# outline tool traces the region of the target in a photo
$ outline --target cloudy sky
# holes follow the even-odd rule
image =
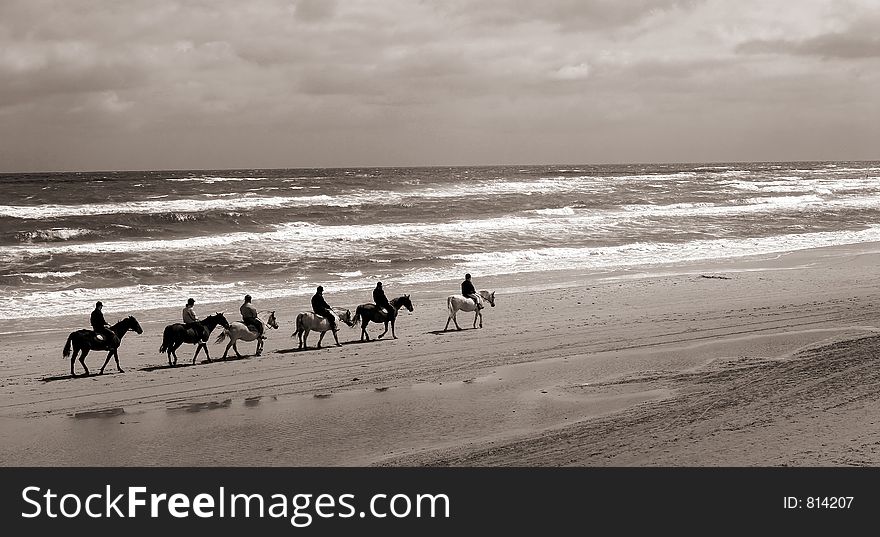
[[[874,0],[135,0],[1,0],[0,11],[0,171],[503,164],[880,159],[880,2]]]

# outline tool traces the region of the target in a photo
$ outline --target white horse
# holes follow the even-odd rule
[[[328,320],[324,317],[313,312],[302,312],[297,315],[296,322],[296,331],[290,337],[297,336],[299,341],[299,349],[303,349],[307,348],[307,337],[311,331],[320,331],[321,334],[316,348],[321,348],[321,343],[326,332],[330,330],[330,325]],[[343,313],[339,313],[335,310],[331,310],[337,320],[337,327],[340,321],[351,327],[353,326],[351,311],[347,308]],[[333,336],[337,346],[341,346],[335,330]]]
[[[257,332],[249,329],[243,322],[238,321],[230,323],[228,328],[224,329],[214,343],[220,343],[228,336],[230,340],[226,348],[222,359],[226,359],[229,350],[232,348],[238,358],[242,357],[239,352],[236,344],[238,340],[250,342],[256,340],[257,342],[255,356],[260,356],[262,352],[264,336],[258,336]],[[271,311],[265,325],[271,328],[278,329],[274,311]]]
[[[482,319],[481,308],[479,310],[472,299],[459,294],[455,295],[450,295],[447,299],[447,303],[449,315],[444,331],[448,330],[450,320],[453,321],[457,330],[462,330],[458,324],[456,318],[457,311],[463,311],[468,312],[475,311],[474,324],[475,329],[477,325],[477,319],[479,319],[479,327],[482,328]],[[480,290],[477,294],[481,299],[489,302],[491,307],[495,307],[494,291],[490,292],[487,290]]]

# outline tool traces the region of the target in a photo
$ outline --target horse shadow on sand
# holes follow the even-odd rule
[[[82,374],[73,376],[69,374],[54,376],[45,377],[38,380],[45,383],[64,380],[72,380],[92,378],[98,377],[100,375],[86,375]]]
[[[428,331],[427,334],[438,335],[453,334],[461,332],[469,331],[480,330],[480,328],[464,327],[466,328],[447,330],[448,329]]]
[[[145,371],[150,372],[160,370],[171,370],[199,366],[209,365],[237,361],[249,360],[253,358],[260,358],[256,355],[248,355],[246,354],[239,357],[235,356],[230,356],[226,358],[215,358],[210,360],[202,360],[197,363],[181,363],[173,365],[164,364],[144,367],[139,369],[141,371]]]
[[[373,339],[375,340],[365,341],[353,340],[345,342],[340,342],[339,347],[334,344],[326,345],[319,347],[310,346],[303,348],[294,347],[287,349],[281,349],[272,351],[277,354],[288,354],[305,352],[318,351],[330,349],[346,347],[348,346],[355,345],[367,344],[382,341],[389,341],[385,340]]]

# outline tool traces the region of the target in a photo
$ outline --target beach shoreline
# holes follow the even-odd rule
[[[822,465],[875,464],[880,456],[870,446],[880,438],[880,431],[868,417],[880,404],[870,391],[876,334],[880,328],[878,277],[873,273],[880,256],[879,243],[865,243],[742,258],[710,260],[605,272],[558,271],[475,278],[477,287],[496,290],[498,307],[485,310],[483,330],[441,331],[446,321],[445,296],[457,292],[457,280],[387,289],[389,299],[405,292],[413,297],[414,313],[402,312],[395,328],[399,339],[359,344],[359,329],[342,328],[338,349],[327,334],[323,350],[294,351],[293,320],[308,299],[254,300],[258,309],[275,309],[281,329],[269,332],[263,356],[188,366],[195,348],[187,344],[179,350],[181,367],[168,368],[165,356],[158,353],[162,326],[178,320],[179,308],[117,313],[107,303],[108,321],[126,313],[138,316],[145,333],[126,335],[120,353],[123,375],[110,362],[103,376],[69,379],[69,362],[60,357],[66,334],[86,323],[89,303],[81,315],[42,320],[46,330],[19,335],[26,321],[4,321],[0,336],[5,377],[0,388],[0,418],[9,434],[0,451],[4,465],[372,465]],[[369,289],[337,293],[325,292],[331,305],[351,308],[369,301]],[[237,299],[223,304],[199,304],[200,315],[226,309],[230,320],[238,320]],[[799,385],[824,386],[830,382],[835,389],[816,389],[806,401],[795,394]],[[93,353],[86,362],[95,373],[103,362],[103,353]],[[460,313],[458,324],[469,329],[474,316]],[[210,344],[211,356],[218,359],[225,345],[214,344]],[[779,408],[754,402],[773,395]],[[251,356],[254,343],[242,343],[239,350]]]

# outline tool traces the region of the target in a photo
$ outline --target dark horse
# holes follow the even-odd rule
[[[362,324],[361,341],[370,340],[369,336],[366,329],[369,322],[380,323],[384,323],[385,327],[385,331],[377,337],[380,339],[387,333],[390,322],[393,339],[397,338],[394,331],[395,320],[401,307],[406,307],[408,311],[413,312],[413,307],[409,295],[404,295],[389,301],[392,307],[390,313],[386,315],[379,307],[372,303],[359,305],[356,309],[353,325],[362,320]]]
[[[207,360],[211,362],[206,344],[211,332],[215,329],[218,324],[228,329],[229,325],[223,314],[218,312],[200,321],[188,324],[178,323],[166,326],[163,333],[163,340],[159,353],[167,353],[169,366],[177,365],[177,359],[176,351],[183,343],[196,344],[197,348],[193,358],[193,365],[201,349],[204,348]]]
[[[111,357],[114,357],[118,372],[123,373],[119,363],[118,347],[123,337],[130,329],[141,335],[143,331],[137,320],[132,315],[114,324],[111,329],[118,338],[119,344],[113,345],[117,342],[108,342],[103,339],[99,339],[95,331],[86,329],[75,331],[70,334],[63,350],[63,358],[70,356],[71,360],[71,376],[75,377],[74,367],[77,356],[80,351],[79,360],[85,371],[85,375],[89,376],[89,371],[84,361],[90,350],[100,351],[105,350],[109,351],[106,359],[98,374],[102,374]],[[74,349],[71,356],[71,347]]]

